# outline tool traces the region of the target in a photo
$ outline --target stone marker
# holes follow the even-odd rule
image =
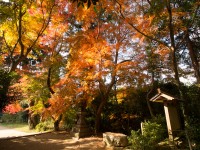
[[[125,147],[129,144],[128,143],[127,135],[120,133],[105,132],[104,134],[103,132],[103,141],[105,142],[106,146],[111,147],[121,148],[119,147],[123,148]]]

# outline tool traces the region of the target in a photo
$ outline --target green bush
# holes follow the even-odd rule
[[[16,114],[12,114],[4,113],[2,116],[2,121],[6,123],[14,123],[16,120]]]
[[[161,142],[163,139],[164,141],[165,129],[163,129],[162,125],[155,122],[147,121],[146,120],[143,124],[143,128],[142,135],[140,130],[136,131],[132,130],[131,133],[131,134],[128,138],[130,144],[132,149],[135,150],[151,150],[155,149],[159,142]]]
[[[194,146],[194,149],[198,149],[199,150],[200,148],[200,139],[199,141],[200,137],[200,127],[199,129],[200,123],[200,119],[196,118],[194,118],[190,117],[188,120],[188,124],[186,125],[187,129],[187,131],[189,138]]]
[[[28,115],[27,117],[27,112],[19,111],[21,112],[19,112],[15,114],[13,114],[3,113],[2,118],[1,116],[2,122],[9,123],[23,123],[27,122],[27,119]]]
[[[128,137],[128,140],[131,146],[131,149],[134,150],[144,150],[146,146],[145,140],[144,136],[141,135],[140,130],[136,131],[132,130],[131,132],[131,136]]]
[[[76,121],[77,117],[77,113],[76,109],[71,109],[73,108],[69,109],[64,115],[64,119],[63,124],[64,129],[68,130],[72,129],[72,128],[76,122],[77,120]]]
[[[53,129],[53,124],[52,120],[46,120],[48,121],[40,122],[38,125],[37,123],[36,130],[40,132],[42,131],[45,131]]]
[[[16,123],[23,123],[28,122],[28,112],[21,111],[17,113],[16,116]]]
[[[199,101],[200,97],[200,86],[195,85],[191,85],[193,86],[187,87],[185,89],[185,93],[187,96],[187,101],[186,105],[187,111],[186,122],[185,126],[187,130],[188,136],[190,140],[193,144],[194,146],[195,144],[194,149],[200,149],[200,127],[199,129],[200,123],[200,105]]]

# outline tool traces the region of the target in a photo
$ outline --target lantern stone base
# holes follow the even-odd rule
[[[74,137],[78,139],[81,138],[91,136],[91,132],[89,128],[90,127],[84,126],[80,126],[76,125],[78,126],[72,128],[71,135]]]
[[[85,119],[85,112],[81,112],[83,111],[79,112],[78,113],[79,118],[76,125],[74,125],[76,126],[72,128],[71,135],[72,136],[75,138],[79,139],[80,138],[87,137],[92,135],[92,133],[88,125],[86,124]]]

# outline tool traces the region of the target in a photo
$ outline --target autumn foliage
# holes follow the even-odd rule
[[[13,103],[8,105],[3,109],[3,113],[14,114],[15,114],[20,111],[22,110],[22,108],[19,103],[15,102]]]
[[[146,1],[137,0],[133,1],[127,0],[29,0],[21,0],[23,1],[11,3],[5,10],[9,9],[12,15],[6,16],[4,21],[0,22],[0,67],[8,73],[17,72],[20,79],[18,83],[9,80],[10,87],[18,87],[18,92],[22,95],[21,100],[26,100],[30,115],[39,114],[42,119],[52,119],[56,122],[70,108],[80,107],[81,102],[85,103],[85,108],[92,108],[95,119],[95,130],[99,129],[102,114],[107,103],[114,100],[118,103],[117,99],[123,101],[119,96],[122,89],[127,96],[127,89],[132,89],[145,88],[147,92],[147,103],[156,83],[163,82],[175,82],[179,88],[181,99],[184,99],[181,78],[193,77],[198,85],[200,80],[199,63],[200,59],[199,46],[199,1],[174,1],[166,0],[160,1],[156,0]],[[9,104],[3,112],[15,113],[21,109],[17,103]],[[5,88],[1,91],[9,92]]]

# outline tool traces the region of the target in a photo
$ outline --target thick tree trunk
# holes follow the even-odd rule
[[[100,131],[101,119],[101,114],[103,110],[104,105],[105,107],[106,101],[108,99],[101,99],[101,102],[97,110],[95,121],[95,132],[96,136]]]
[[[29,114],[28,121],[29,128],[30,130],[35,129],[35,128],[39,122],[39,116],[35,114],[34,115],[31,111]]]
[[[0,114],[3,110],[3,109],[6,105],[7,104],[9,103],[7,94],[8,92],[8,87],[2,87],[2,89],[0,89]]]
[[[101,113],[97,113],[96,115],[95,122],[95,133],[97,136],[100,131],[101,117]]]
[[[10,73],[7,72],[1,69],[0,70],[0,111],[1,113],[3,109],[9,102],[9,100],[11,100],[8,95],[9,86],[10,86],[12,78],[11,77]]]

